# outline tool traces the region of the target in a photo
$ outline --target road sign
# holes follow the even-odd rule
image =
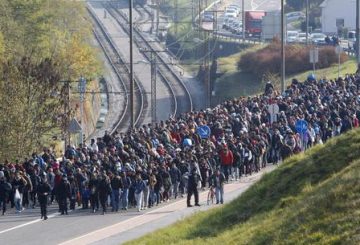
[[[81,132],[81,128],[82,130],[81,126],[78,121],[74,118],[75,119],[72,119],[69,125],[68,129],[69,133],[73,134]]]
[[[312,49],[309,51],[310,63],[318,63],[319,57],[319,52],[318,48],[314,48],[316,49]]]
[[[270,115],[270,123],[276,122],[277,120],[277,115],[279,112],[279,106],[276,104],[270,104],[268,107],[268,111]]]
[[[210,136],[211,131],[209,127],[206,125],[201,125],[203,126],[199,126],[197,129],[197,134],[203,139],[209,138]]]
[[[304,134],[307,130],[308,123],[304,120],[300,119],[302,120],[298,120],[295,125],[296,131],[301,134]]]
[[[343,48],[339,45],[338,44],[335,48],[336,55],[337,54],[341,54],[343,50]]]

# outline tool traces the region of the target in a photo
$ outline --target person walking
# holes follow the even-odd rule
[[[176,163],[172,163],[172,166],[169,172],[170,172],[171,182],[172,183],[171,194],[174,198],[175,199],[176,199],[178,195],[178,191],[180,183],[181,177],[181,173],[179,169],[177,168]]]
[[[41,180],[38,186],[37,191],[37,195],[40,206],[41,212],[41,220],[43,217],[45,221],[46,220],[48,219],[47,214],[47,210],[48,196],[51,191],[51,187],[47,180],[47,178],[46,173],[45,175],[41,177]]]
[[[100,176],[100,178],[98,186],[99,197],[100,203],[102,207],[103,211],[102,212],[103,216],[107,211],[107,208],[106,203],[108,199],[108,197],[112,192],[109,178],[108,177],[104,171]]]
[[[57,189],[57,197],[59,204],[59,208],[61,215],[68,214],[68,207],[67,198],[70,198],[71,190],[70,184],[67,178],[67,175],[64,174],[60,183]]]
[[[123,170],[120,174],[121,179],[123,186],[122,193],[121,191],[120,203],[122,204],[122,208],[123,210],[127,210],[128,208],[128,199],[129,189],[131,185],[131,180],[126,174]]]
[[[134,184],[135,194],[136,203],[138,212],[140,212],[142,204],[143,194],[143,192],[146,187],[145,182],[142,180],[141,175],[139,172],[136,176],[136,179]]]
[[[225,175],[226,181],[227,182],[228,182],[230,173],[231,172],[231,168],[233,164],[233,160],[234,160],[232,151],[226,146],[223,146],[223,149],[221,150],[219,155],[220,155],[221,166]]]
[[[12,187],[10,183],[6,181],[6,179],[3,171],[0,171],[0,207],[2,207],[2,215],[5,215],[6,211],[6,204],[7,200],[12,189]]]
[[[216,204],[219,204],[219,201],[222,205],[224,201],[224,191],[225,175],[222,173],[221,173],[220,169],[217,169],[215,173],[213,174],[212,179],[212,186],[215,187]]]
[[[92,173],[91,177],[90,178],[88,186],[89,186],[90,194],[90,203],[93,214],[94,213],[99,209],[99,205],[98,190],[98,181],[96,173]]]
[[[152,172],[152,169],[149,169],[148,173],[149,179],[149,192],[149,208],[151,208],[154,204],[156,202],[156,198],[154,189],[157,181],[156,179],[156,175]]]
[[[112,212],[118,212],[120,204],[120,191],[122,188],[122,182],[118,172],[117,173],[116,171],[115,176],[112,177],[111,182],[112,193],[111,194]]]
[[[15,177],[12,183],[13,190],[14,196],[14,201],[16,209],[17,214],[18,213],[22,212],[23,209],[22,204],[22,198],[23,190],[26,185],[26,181],[24,179],[21,175],[20,172],[16,172],[15,175]]]
[[[193,167],[190,172],[189,176],[188,177],[188,184],[187,191],[188,189],[187,198],[187,207],[192,207],[191,203],[191,199],[192,195],[194,195],[195,201],[195,206],[200,206],[199,201],[199,194],[197,188],[198,183],[200,179],[200,176],[196,167]]]
[[[143,192],[143,198],[141,210],[146,210],[149,205],[150,190],[149,183],[149,176],[147,171],[145,170],[143,170],[139,173],[141,173],[141,177],[145,184],[145,188]]]

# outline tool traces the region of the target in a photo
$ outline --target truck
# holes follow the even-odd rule
[[[271,41],[273,38],[278,37],[276,38],[281,38],[281,15],[280,11],[274,11],[270,12],[267,12],[265,16],[263,16],[261,25],[262,29],[261,35],[261,39],[265,41]]]
[[[262,19],[264,15],[265,17],[265,11],[264,11],[258,10],[260,11],[245,11],[245,27],[246,35],[249,37],[256,37],[260,38],[261,37],[262,27]]]

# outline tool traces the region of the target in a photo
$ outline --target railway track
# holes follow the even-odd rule
[[[117,94],[122,94],[124,97],[124,102],[122,108],[119,108],[120,112],[117,122],[114,124],[110,130],[112,135],[116,130],[121,131],[127,131],[130,127],[130,121],[131,113],[129,109],[129,105],[130,101],[129,99],[130,83],[128,73],[129,75],[129,68],[124,58],[118,50],[116,46],[113,42],[106,29],[92,9],[88,5],[87,9],[94,22],[94,27],[93,32],[100,45],[120,82],[122,91],[110,91],[110,93]],[[134,122],[136,127],[140,126],[144,119],[146,110],[148,106],[144,88],[138,80],[136,76],[134,76],[135,95],[134,96],[134,106],[135,120]]]
[[[185,112],[193,111],[193,104],[191,95],[186,86],[182,80],[177,73],[173,70],[171,66],[163,57],[158,51],[162,51],[154,45],[148,41],[143,34],[143,33],[134,27],[133,32],[133,39],[138,48],[143,50],[146,57],[150,62],[151,58],[151,53],[153,53],[157,60],[157,70],[160,77],[164,82],[174,96],[174,111],[173,115],[175,116]],[[127,33],[129,33],[129,29],[128,18],[126,14],[118,9],[110,3],[103,6],[108,12],[116,21],[123,29]]]

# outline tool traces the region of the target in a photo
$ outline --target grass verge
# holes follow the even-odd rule
[[[254,74],[248,72],[238,71],[236,65],[239,58],[246,52],[252,51],[260,46],[256,46],[253,48],[231,56],[219,59],[219,66],[224,75],[217,80],[216,87],[216,102],[220,102],[227,99],[235,98],[241,96],[248,96],[262,93],[264,88],[264,81]],[[335,79],[338,75],[338,65],[335,64],[330,67],[322,69],[318,69],[315,73],[318,79],[322,78]],[[340,66],[340,76],[343,76],[347,74],[353,74],[357,68],[357,64],[355,59],[351,58]],[[294,77],[300,81],[306,80],[307,76],[314,72],[311,70],[289,76],[288,75],[286,81],[289,85]],[[276,83],[280,83],[280,79],[278,77]]]
[[[359,244],[360,238],[360,155],[360,130],[355,130],[331,140],[324,145],[319,145],[306,152],[295,156],[287,160],[277,169],[267,174],[238,198],[223,207],[200,213],[185,219],[171,226],[131,242],[127,244],[285,244]]]

